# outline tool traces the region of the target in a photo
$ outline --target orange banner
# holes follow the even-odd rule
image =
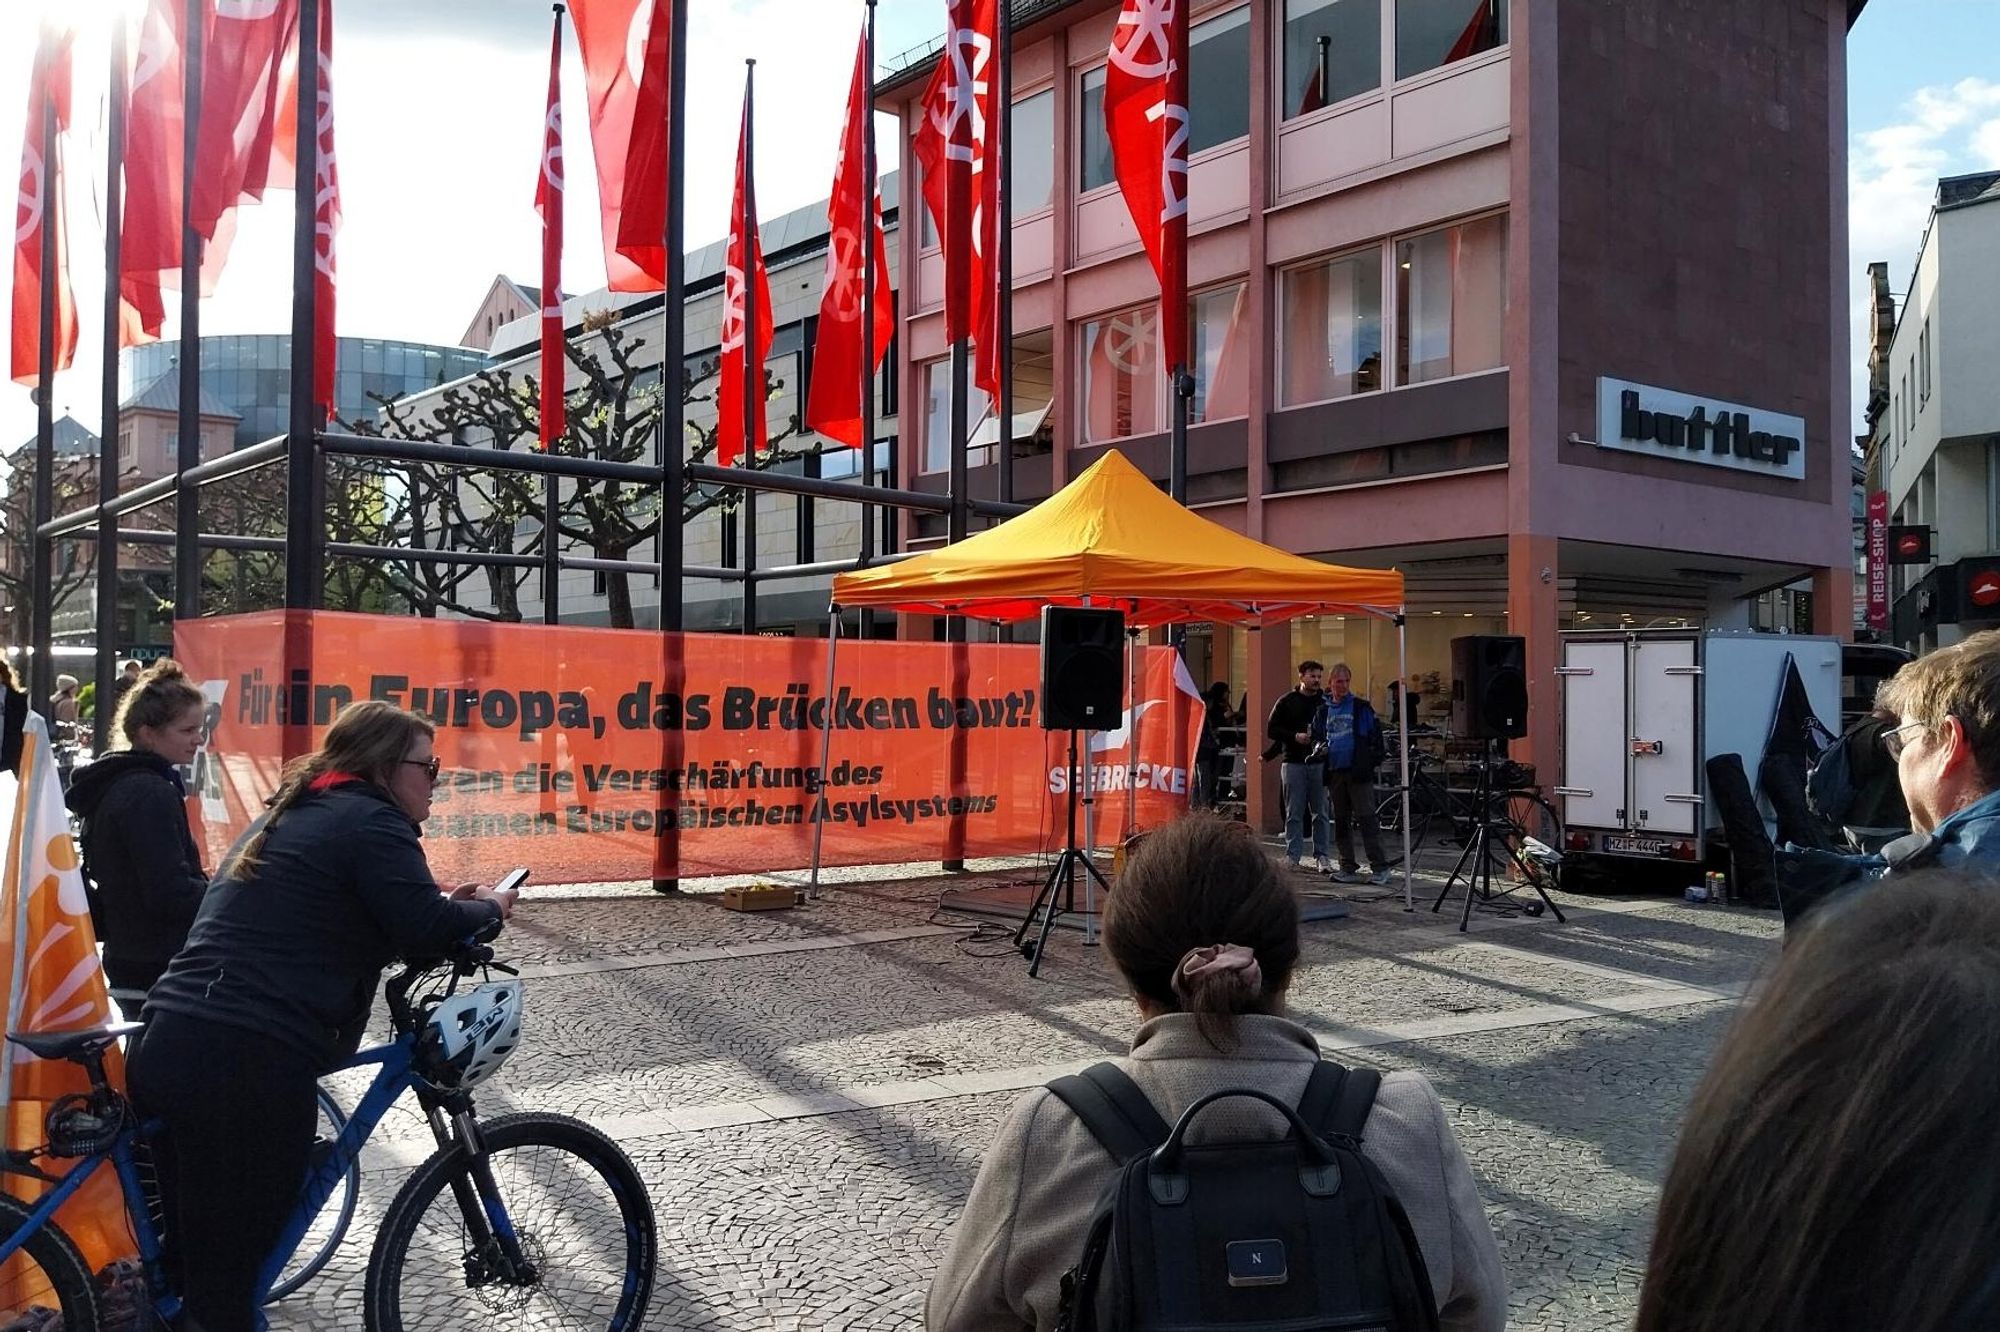
[[[209,698],[210,726],[193,775],[211,869],[276,787],[286,743],[314,744],[342,705],[376,697],[431,719],[444,767],[424,833],[432,867],[441,881],[491,880],[517,864],[532,867],[539,882],[602,882],[795,869],[809,864],[817,826],[826,865],[878,864],[1031,853],[1062,845],[1068,787],[1067,735],[1040,729],[1039,651],[1034,646],[843,641],[829,699],[825,639],[719,636],[353,615],[267,613],[178,624],[175,654]],[[1199,704],[1190,680],[1167,648],[1138,649],[1121,728],[1088,736],[1100,842],[1166,821],[1185,808]],[[830,718],[833,742],[822,772],[822,733]]]

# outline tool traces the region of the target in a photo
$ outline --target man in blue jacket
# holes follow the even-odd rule
[[[1386,884],[1390,873],[1381,843],[1374,787],[1375,775],[1386,749],[1379,720],[1371,704],[1351,691],[1351,671],[1345,663],[1336,663],[1328,674],[1326,698],[1323,709],[1326,742],[1325,779],[1331,798],[1334,841],[1340,867],[1333,877],[1337,882]],[[1353,830],[1357,822],[1369,865],[1368,875],[1361,875],[1353,846]]]
[[[1842,856],[1787,847],[1778,852],[1778,876],[1788,924],[1829,894],[1850,885],[1930,867],[1957,869],[1976,874],[2000,876],[2000,630],[1981,632],[1905,665],[1878,693],[1877,708],[1895,718],[1880,740],[1894,764],[1914,831],[1865,856]]]

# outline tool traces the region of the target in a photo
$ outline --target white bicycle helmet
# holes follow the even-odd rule
[[[489,1078],[520,1043],[525,991],[519,979],[484,983],[441,1000],[431,1011],[419,1044],[426,1057],[420,1062],[429,1081],[445,1089],[470,1090]]]

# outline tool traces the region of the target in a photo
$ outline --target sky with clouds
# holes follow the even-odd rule
[[[336,0],[334,89],[345,224],[339,240],[341,334],[447,342],[457,339],[496,272],[536,281],[540,240],[531,202],[539,150],[551,10],[545,0]],[[1850,219],[1857,386],[1866,262],[1886,259],[1900,300],[1939,176],[2000,166],[2000,0],[1873,0],[1850,36]],[[745,56],[758,58],[759,208],[767,218],[823,199],[831,180],[842,106],[862,9],[859,0],[706,0],[692,6],[687,236],[697,246],[725,231]],[[101,178],[103,32],[79,37],[76,126],[68,152],[72,267],[84,331],[75,369],[57,378],[56,406],[93,425],[97,415]],[[204,333],[272,332],[288,329],[290,196],[246,210],[221,288],[203,307]],[[7,0],[0,4],[0,157],[17,154],[37,12],[75,13],[79,0]],[[566,205],[566,288],[578,292],[602,285],[594,178],[577,146]],[[878,57],[884,62],[942,30],[942,0],[879,0]],[[32,437],[35,413],[24,388],[0,384],[0,445]],[[583,78],[571,35],[564,76],[570,142],[585,141]],[[107,13],[125,0],[93,0],[90,10]]]

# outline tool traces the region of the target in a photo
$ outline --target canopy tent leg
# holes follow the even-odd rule
[[[1398,635],[1399,659],[1399,681],[1393,706],[1401,714],[1397,719],[1400,742],[1401,829],[1403,844],[1403,886],[1406,912],[1413,912],[1412,889],[1414,864],[1411,836],[1411,799],[1410,776],[1411,716],[1407,701],[1410,686],[1407,668],[1407,607],[1403,606],[1394,617]]]
[[[820,792],[807,792],[813,811],[812,857],[808,895],[809,900],[819,900],[822,891],[820,879],[824,825],[817,803],[823,799],[827,775],[830,770],[830,753],[834,714],[832,701],[834,696],[840,621],[839,605],[832,605],[829,617],[825,698],[828,704],[822,725],[822,739],[819,764]]]

